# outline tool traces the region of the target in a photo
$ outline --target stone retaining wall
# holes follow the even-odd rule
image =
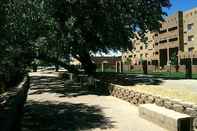
[[[181,113],[190,115],[190,116],[194,117],[193,126],[196,131],[197,127],[197,105],[196,105],[192,103],[184,102],[179,100],[171,99],[167,97],[163,97],[149,94],[137,92],[131,89],[128,89],[127,87],[111,84],[108,86],[109,94],[111,95],[118,98],[126,101],[132,104],[138,105],[141,104],[145,104],[150,103],[155,104],[159,106],[167,108]]]
[[[29,77],[25,77],[23,81],[15,88],[5,93],[0,96],[0,131],[20,131],[20,122],[23,115],[23,110],[24,104],[26,100],[27,94],[29,87]]]

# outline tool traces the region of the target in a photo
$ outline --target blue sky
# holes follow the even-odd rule
[[[172,5],[169,9],[163,9],[169,14],[167,15],[171,15],[180,10],[183,11],[191,9],[195,7],[197,7],[197,0],[170,0]]]

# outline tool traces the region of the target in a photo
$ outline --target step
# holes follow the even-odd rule
[[[139,106],[139,113],[140,117],[141,117],[154,123],[168,130],[169,131],[192,131],[192,124],[193,118],[191,116],[170,110],[163,107],[160,107],[154,104],[144,104]]]

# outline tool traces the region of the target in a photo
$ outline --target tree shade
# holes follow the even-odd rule
[[[13,0],[0,0],[0,50],[1,48],[0,57],[0,83],[4,83],[9,86],[12,83],[16,83],[16,78],[20,78],[18,76],[23,76],[26,68],[36,58],[58,64],[72,71],[75,69],[70,67],[66,61],[71,56],[79,60],[88,74],[93,74],[96,68],[96,67],[91,60],[91,54],[98,52],[108,52],[109,50],[118,51],[118,50],[122,51],[132,47],[130,39],[136,37],[135,32],[137,32],[143,39],[144,33],[148,30],[153,31],[158,30],[160,26],[160,22],[166,14],[162,11],[162,7],[169,7],[171,3],[167,0]]]

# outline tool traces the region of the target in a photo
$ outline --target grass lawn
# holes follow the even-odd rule
[[[183,101],[190,102],[197,104],[197,92],[194,92],[192,89],[188,88],[180,88],[170,87],[166,88],[157,86],[145,85],[141,85],[139,86],[139,85],[134,87],[130,87],[134,90],[139,92],[146,93],[154,95],[158,95],[164,97],[169,97],[174,99],[178,99]]]
[[[157,78],[161,78],[176,79],[185,79],[185,73],[181,72],[170,72],[172,73],[168,72],[148,72],[148,75],[151,75]],[[129,72],[124,73],[126,74],[143,74],[143,72],[141,71],[133,71]],[[192,79],[197,79],[197,73],[193,73],[192,75]]]
[[[172,73],[168,72],[148,72],[148,75],[151,75],[156,78],[160,78],[175,79],[185,79],[185,73],[181,72],[170,72]],[[123,74],[128,75],[126,74],[130,75],[135,74],[133,75],[139,74],[143,74],[143,72],[141,71],[135,71],[120,73],[116,73],[114,70],[108,69],[106,70],[104,71],[106,72],[102,72],[99,70],[97,70],[97,74],[108,75],[112,75]],[[192,75],[192,79],[197,79],[197,73],[193,73]]]
[[[177,86],[176,83],[171,85],[166,85],[168,86],[162,84],[156,85],[147,85],[146,83],[142,84],[132,85],[126,85],[127,88],[130,88],[134,90],[139,92],[146,93],[154,95],[158,95],[164,97],[169,97],[174,99],[178,99],[182,101],[191,102],[197,104],[197,91],[194,91],[191,86],[191,88],[183,85],[182,87]],[[142,72],[137,72],[138,71],[134,72],[124,73],[104,72],[105,73],[98,72],[97,75],[100,76],[105,81],[112,82],[119,77],[117,85],[119,82],[121,86],[121,81],[124,83],[128,82],[126,81],[125,81],[124,77],[122,79],[122,76],[128,77],[127,76],[128,74],[131,75],[142,74]],[[164,80],[165,82],[165,79],[170,80],[170,79],[180,81],[186,77],[184,73],[177,72],[179,73],[160,72],[151,72],[153,73],[149,73],[149,75],[153,75],[154,78],[164,78]],[[193,79],[197,79],[197,74],[193,74]],[[183,80],[186,82],[190,82],[191,81],[190,80]],[[196,81],[195,80],[191,80],[192,81]],[[141,77],[143,77],[142,75]],[[179,80],[180,78],[181,80]]]

